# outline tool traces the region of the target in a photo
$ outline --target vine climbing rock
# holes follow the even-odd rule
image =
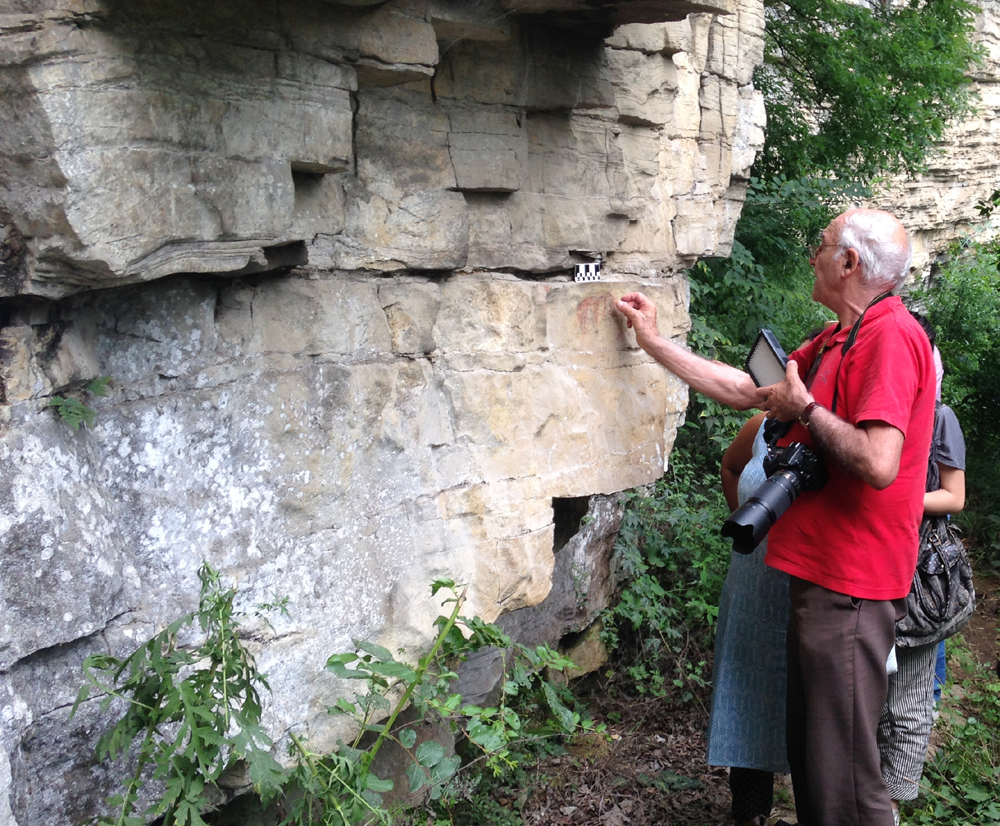
[[[606,598],[619,492],[662,475],[688,390],[644,355],[613,309],[613,298],[639,287],[657,300],[663,334],[681,338],[689,327],[684,269],[704,255],[727,255],[764,125],[763,104],[750,79],[762,52],[762,0],[549,2],[545,0],[217,1],[180,7],[165,0],[6,0],[0,17],[0,390],[0,747],[0,823],[68,825],[97,813],[115,784],[111,768],[95,766],[92,748],[105,719],[92,701],[67,720],[84,656],[101,650],[124,655],[194,606],[203,559],[236,583],[247,605],[289,595],[290,617],[246,630],[271,685],[263,720],[282,758],[287,731],[307,735],[312,750],[330,751],[347,731],[325,711],[348,687],[322,667],[328,655],[363,638],[415,656],[428,644],[439,609],[427,586],[441,574],[470,585],[468,610],[549,643],[589,625]],[[109,397],[86,397],[95,418],[74,432],[49,404],[109,375]],[[603,280],[574,284],[573,265],[599,260]]]

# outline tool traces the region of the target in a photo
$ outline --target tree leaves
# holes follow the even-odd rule
[[[842,178],[866,182],[875,176],[920,170],[931,144],[940,138],[949,122],[972,109],[966,72],[981,59],[981,50],[970,42],[976,8],[962,0],[913,0],[905,5],[885,3],[860,4],[838,0],[770,0],[766,3],[765,62],[755,73],[755,84],[764,94],[768,115],[766,147],[754,170],[761,178],[782,174],[792,178],[830,173]]]

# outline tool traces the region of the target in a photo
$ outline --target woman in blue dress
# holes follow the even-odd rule
[[[766,822],[773,804],[774,773],[788,773],[785,736],[786,658],[785,640],[789,614],[788,575],[765,566],[766,539],[749,555],[732,552],[730,566],[721,594],[716,636],[707,762],[712,765],[729,767],[733,817],[738,826],[760,826]],[[763,437],[764,413],[757,414],[746,423],[725,454],[722,463],[722,484],[727,503],[735,511],[766,479],[762,463],[768,449]]]

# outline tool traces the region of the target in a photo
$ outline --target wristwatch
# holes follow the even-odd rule
[[[807,404],[798,418],[799,422],[804,426],[808,428],[811,415],[816,408],[821,406],[818,402],[813,401]]]

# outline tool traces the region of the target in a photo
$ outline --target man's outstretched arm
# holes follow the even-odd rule
[[[641,292],[624,295],[616,304],[617,309],[626,317],[629,326],[635,330],[638,345],[661,364],[699,392],[721,403],[743,410],[758,406],[759,395],[757,389],[749,375],[734,367],[696,355],[682,346],[660,336],[657,325],[655,304]]]

